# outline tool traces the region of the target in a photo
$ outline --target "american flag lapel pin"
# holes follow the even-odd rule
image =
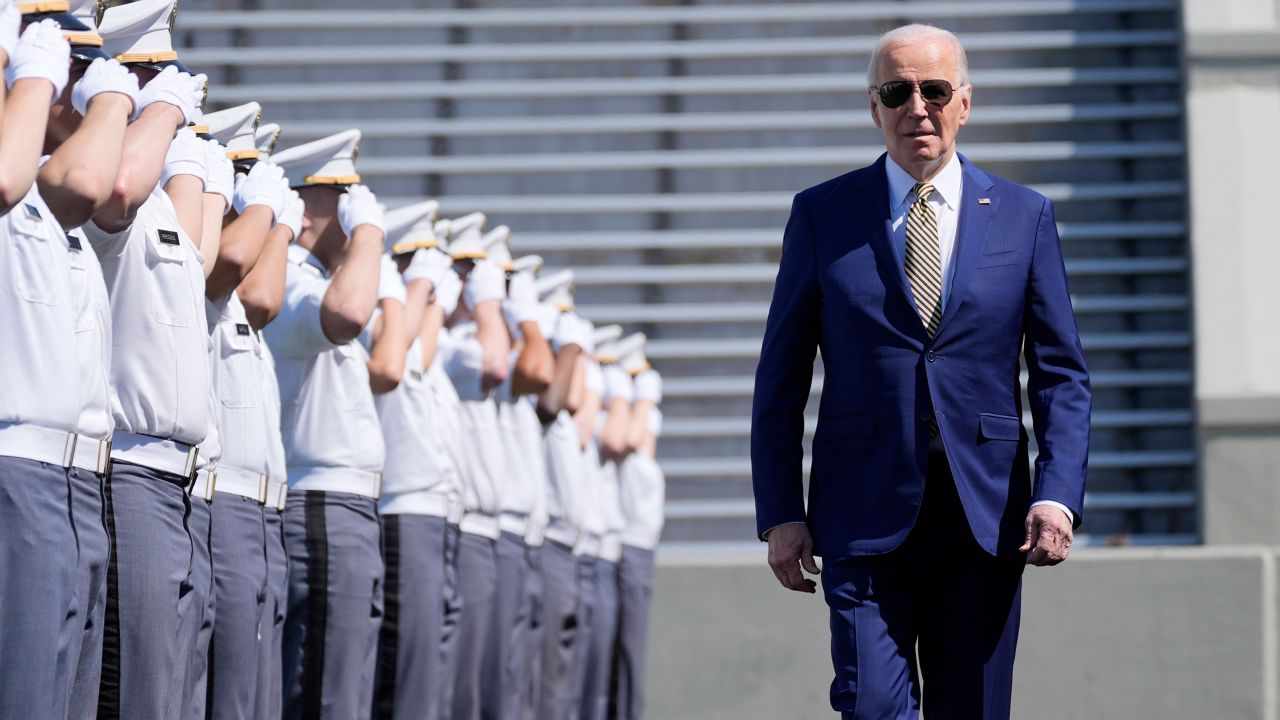
[[[991,205],[991,198],[983,197],[978,199],[978,204],[983,205]]]

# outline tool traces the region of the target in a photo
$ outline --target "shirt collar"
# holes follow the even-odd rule
[[[324,266],[310,251],[305,248],[295,244],[291,244],[288,249],[288,259],[292,262],[299,265],[310,265],[320,272],[322,277],[328,277],[328,272]]]
[[[929,181],[935,188],[934,197],[953,210],[957,208],[963,181],[963,169],[958,153],[952,155],[951,159],[933,179]],[[913,201],[912,190],[918,181],[901,168],[891,157],[886,156],[886,172],[889,188],[891,210],[897,213],[906,205]]]

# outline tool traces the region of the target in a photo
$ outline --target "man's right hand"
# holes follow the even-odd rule
[[[781,525],[771,529],[767,534],[768,548],[768,562],[778,580],[786,588],[797,592],[816,593],[816,581],[804,577],[801,569],[812,575],[820,574],[820,570],[814,560],[812,539],[805,523],[795,522]]]

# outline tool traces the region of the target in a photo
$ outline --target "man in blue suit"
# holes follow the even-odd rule
[[[956,133],[967,120],[972,97],[964,51],[954,34],[929,26],[911,25],[886,33],[877,45],[868,74],[873,119],[884,132],[887,153],[873,164],[801,192],[794,199],[756,377],[752,435],[752,463],[759,535],[769,543],[769,563],[784,587],[814,593],[815,555],[825,558],[821,581],[830,612],[833,663],[832,706],[847,719],[917,718],[922,697],[929,720],[1008,718],[1020,609],[1020,582],[1024,564],[1055,565],[1066,558],[1082,509],[1088,448],[1091,393],[1050,202],[1036,192],[982,171],[956,152]],[[804,409],[810,392],[815,349],[821,350],[825,371],[806,507],[803,484]],[[1026,360],[1029,402],[1039,450],[1031,476],[1019,382],[1019,356]]]

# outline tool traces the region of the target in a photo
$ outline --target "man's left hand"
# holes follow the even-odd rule
[[[1073,539],[1072,523],[1061,509],[1050,505],[1040,505],[1030,509],[1026,519],[1026,539],[1019,551],[1028,554],[1026,560],[1027,564],[1039,566],[1051,566],[1056,565],[1067,559]]]

